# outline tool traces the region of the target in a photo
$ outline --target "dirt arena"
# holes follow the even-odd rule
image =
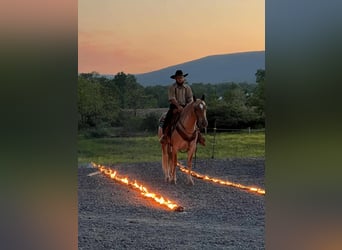
[[[90,164],[79,166],[78,170],[79,240],[79,249],[221,249],[265,249],[264,237],[265,229],[265,196],[249,192],[233,187],[223,186],[194,178],[195,186],[187,185],[186,175],[177,168],[177,185],[172,185],[165,182],[160,161],[152,163],[127,164],[108,166],[118,171],[121,176],[128,176],[130,180],[136,180],[153,191],[175,202],[184,208],[183,212],[171,211],[142,196],[136,191],[120,184],[101,174],[91,176],[87,175],[96,171]],[[249,159],[205,160],[197,160],[193,170],[199,173],[225,180],[250,186],[255,186],[265,189],[264,177],[265,173],[265,163],[264,158],[247,158]]]

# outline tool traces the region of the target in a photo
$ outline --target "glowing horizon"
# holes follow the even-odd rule
[[[105,0],[98,2],[87,0],[80,0],[79,4],[78,59],[78,72],[83,73],[96,71],[102,74],[115,74],[122,71],[126,73],[135,74],[148,72],[212,55],[226,54],[253,51],[265,51],[265,0],[246,0],[242,1],[234,0],[196,0],[181,1],[177,0],[169,0],[159,1],[153,0],[143,1]]]

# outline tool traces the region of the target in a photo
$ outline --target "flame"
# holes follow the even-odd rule
[[[185,209],[184,208],[169,200],[161,196],[151,192],[149,192],[147,188],[140,184],[135,180],[134,181],[130,181],[127,177],[123,178],[118,176],[116,171],[101,165],[93,163],[91,163],[93,167],[98,168],[100,172],[106,175],[112,179],[118,182],[126,185],[131,188],[141,192],[141,194],[145,197],[152,199],[158,203],[167,207],[172,210],[177,211],[182,211]]]
[[[192,170],[190,174],[196,178],[205,180],[209,181],[223,185],[236,187],[242,189],[252,192],[260,194],[265,195],[265,191],[266,190],[255,187],[251,187],[243,185],[238,183],[234,183],[229,181],[226,181],[215,178],[210,177],[206,175],[203,175],[193,171]],[[189,173],[189,171],[186,167],[182,165],[178,162],[177,164],[181,171],[187,173]]]

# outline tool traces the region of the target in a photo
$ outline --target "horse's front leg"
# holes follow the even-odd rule
[[[187,161],[187,167],[189,172],[188,173],[188,184],[190,185],[194,185],[194,182],[191,175],[192,165],[193,152],[192,154],[189,150],[188,152]]]
[[[194,185],[194,182],[191,174],[192,168],[192,161],[194,153],[196,149],[196,140],[195,140],[190,147],[189,151],[188,149],[187,158],[187,167],[189,172],[188,173],[188,184],[190,185]]]
[[[176,174],[177,158],[177,151],[173,149],[172,152],[172,158],[170,178],[170,183],[172,184],[176,184]]]

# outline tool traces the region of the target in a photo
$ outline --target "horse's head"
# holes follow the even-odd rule
[[[204,128],[208,126],[208,123],[206,115],[206,108],[207,110],[206,104],[204,100],[204,94],[201,99],[196,99],[194,96],[194,108],[197,119],[197,124],[199,128]]]

